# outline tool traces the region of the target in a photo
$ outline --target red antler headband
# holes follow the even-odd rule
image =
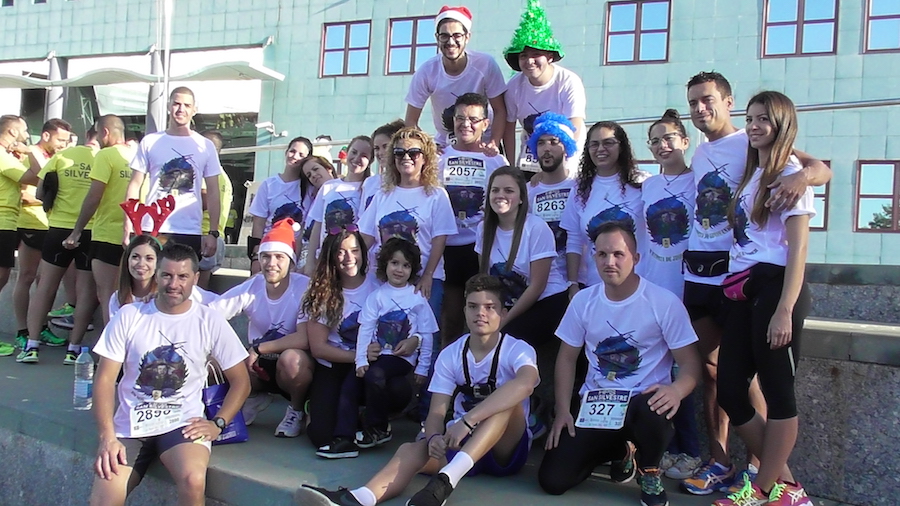
[[[142,204],[136,199],[130,199],[120,204],[132,224],[136,234],[143,233],[142,224],[144,216],[150,216],[153,221],[153,227],[150,235],[156,237],[163,223],[166,219],[175,209],[175,201],[174,196],[169,195],[149,205]]]

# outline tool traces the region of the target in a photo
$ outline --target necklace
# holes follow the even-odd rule
[[[666,182],[666,186],[668,186],[673,182],[680,176],[687,172],[688,168],[686,165],[682,170],[671,179],[670,180],[664,172],[661,173],[663,177]]]

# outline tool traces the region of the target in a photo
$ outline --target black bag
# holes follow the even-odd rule
[[[726,251],[685,251],[683,254],[683,267],[690,273],[700,277],[716,277],[728,273],[729,253]]]

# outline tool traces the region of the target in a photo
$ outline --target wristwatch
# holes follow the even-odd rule
[[[220,417],[216,417],[212,420],[218,428],[222,431],[226,428],[227,424],[224,418]]]
[[[216,230],[213,230],[209,231],[209,235],[210,235],[217,239],[220,237],[220,232]]]

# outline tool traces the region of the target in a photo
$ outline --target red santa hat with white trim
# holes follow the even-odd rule
[[[301,230],[302,227],[291,218],[286,218],[275,223],[267,233],[262,238],[258,251],[259,253],[268,252],[281,252],[287,254],[296,264],[295,249],[295,233]]]
[[[435,20],[435,27],[439,26],[444,19],[451,19],[459,22],[463,25],[467,32],[471,32],[472,22],[472,13],[466,6],[457,6],[453,7],[445,5],[440,10]]]

